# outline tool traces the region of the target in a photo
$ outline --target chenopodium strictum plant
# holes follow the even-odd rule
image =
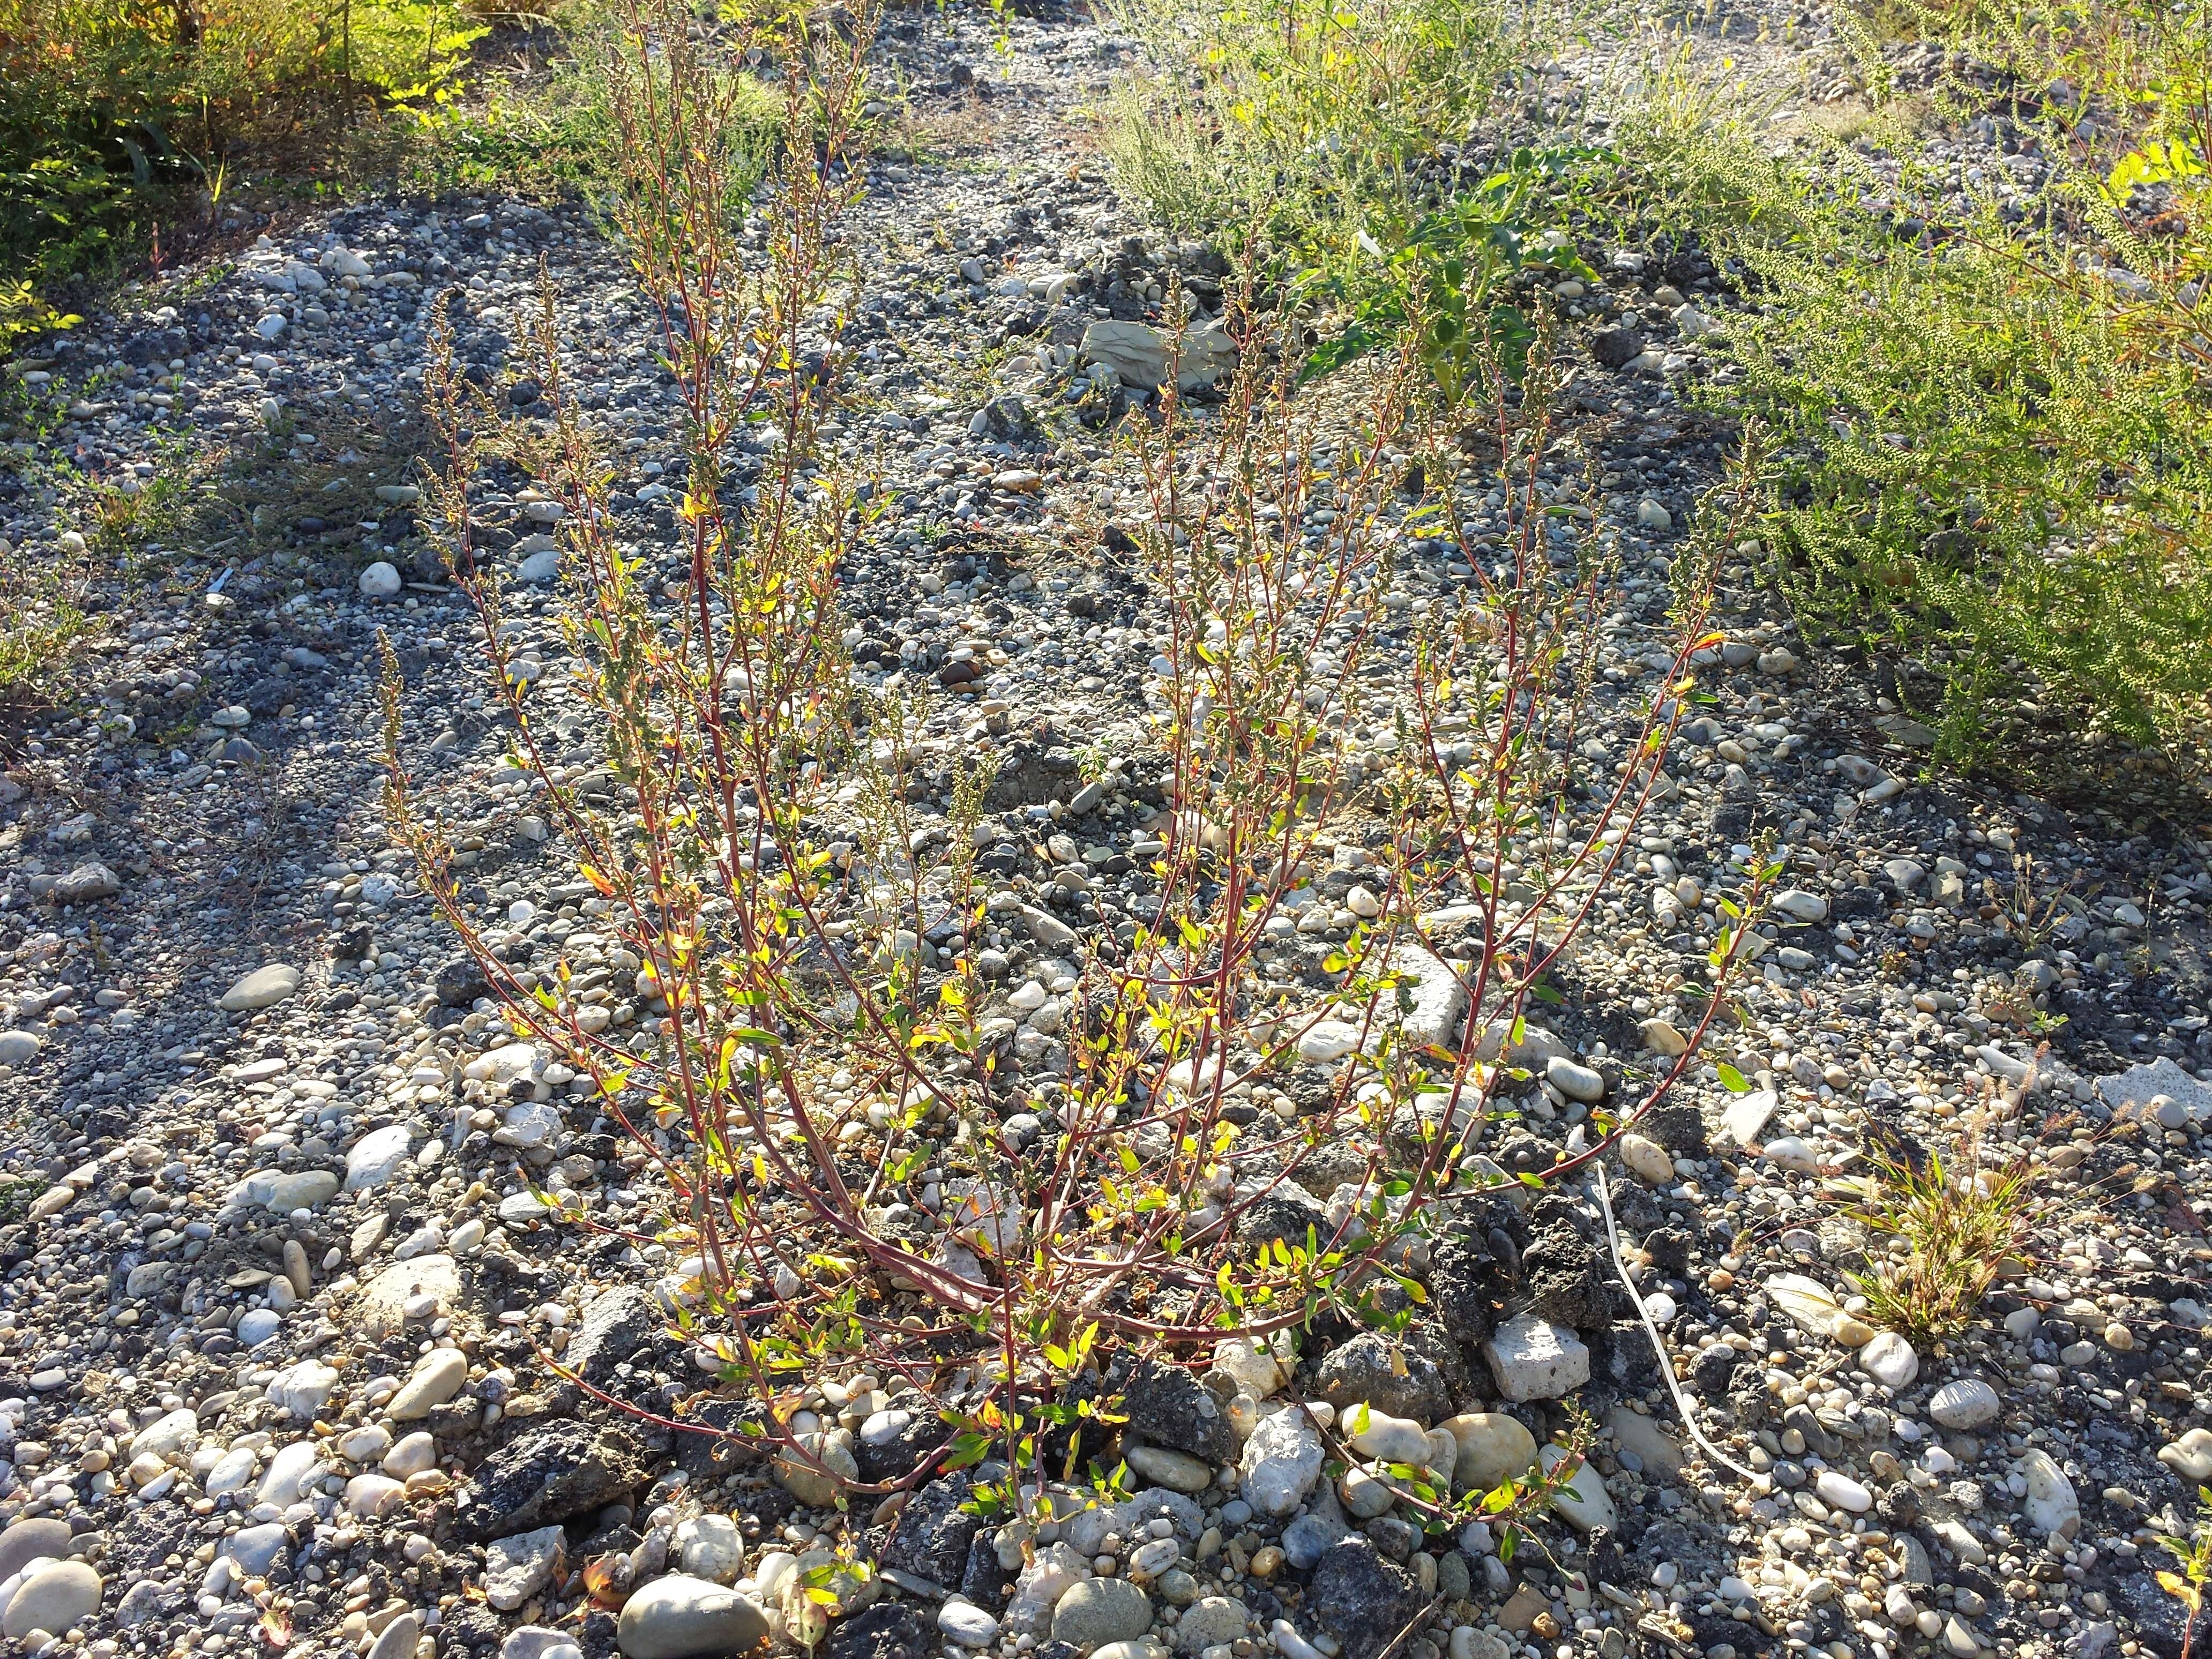
[[[851,670],[838,580],[882,510],[823,444],[838,383],[839,220],[860,189],[853,135],[871,17],[834,34],[796,16],[739,27],[786,75],[787,132],[757,200],[769,230],[749,259],[716,116],[729,84],[670,16],[631,16],[612,76],[624,173],[609,210],[656,315],[681,409],[685,471],[672,546],[625,544],[608,509],[609,475],[571,391],[549,282],[532,343],[547,416],[504,419],[467,388],[439,337],[428,402],[443,448],[429,499],[483,630],[514,762],[591,897],[592,937],[632,979],[611,987],[603,959],[518,970],[473,921],[434,799],[409,774],[403,676],[387,655],[388,813],[519,1037],[573,1073],[571,1103],[620,1126],[665,1186],[655,1225],[628,1226],[576,1191],[548,1191],[549,1224],[619,1232],[676,1256],[669,1313],[707,1380],[752,1401],[740,1435],[828,1494],[902,1492],[945,1466],[1002,1455],[1005,1498],[1032,1496],[1110,1443],[1112,1400],[1099,1375],[1119,1355],[1193,1363],[1232,1340],[1273,1354],[1325,1309],[1387,1327],[1422,1300],[1428,1244],[1468,1195],[1507,1178],[1474,1149],[1522,1086],[1528,1006],[1587,927],[1653,799],[1707,634],[1711,560],[1685,555],[1667,657],[1626,727],[1592,719],[1607,615],[1602,562],[1553,566],[1540,471],[1556,383],[1540,349],[1517,390],[1492,373],[1445,404],[1409,352],[1375,355],[1356,393],[1317,404],[1248,282],[1230,308],[1240,363],[1218,404],[1193,409],[1170,388],[1131,442],[1149,507],[1135,540],[1161,617],[1146,756],[1163,796],[1131,921],[1078,935],[1009,890],[985,895],[972,860],[990,763],[956,764],[938,811],[916,799],[943,699],[870,690]],[[469,500],[494,459],[520,464],[563,509],[565,678],[516,660],[495,567],[475,556]],[[988,932],[1025,927],[1073,957],[1060,1044],[1023,1062],[977,959]],[[902,1476],[861,1481],[848,1437],[813,1413],[818,1383],[840,1375],[934,1427]],[[1368,860],[1376,901],[1316,971],[1285,955],[1317,866],[1351,846]],[[1457,546],[1472,585],[1407,610],[1394,603],[1395,561],[1413,536]],[[1351,1143],[1366,1160],[1298,1233],[1258,1225],[1261,1206],[1298,1191],[1318,1153]],[[564,692],[603,755],[586,777],[556,757],[542,706]],[[1642,1083],[1639,1098],[1538,1182],[1590,1159],[1686,1074],[1687,1055]],[[1486,543],[1458,504],[1499,485],[1511,495],[1508,534]],[[750,488],[731,476],[732,438],[749,430],[767,441]],[[1425,942],[1442,911],[1468,942],[1447,957]],[[1716,945],[1714,1007],[1741,935]]]

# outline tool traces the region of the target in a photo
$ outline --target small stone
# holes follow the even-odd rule
[[[2189,1430],[2158,1452],[2158,1459],[2193,1485],[2212,1484],[2212,1429],[2200,1426]],[[0,1549],[4,1549],[5,1540],[0,1540]]]
[[[1895,1391],[1909,1387],[1917,1376],[1920,1359],[1910,1341],[1897,1332],[1881,1332],[1860,1349],[1858,1355],[1859,1365],[1880,1383]]]
[[[2026,1482],[2023,1510],[2030,1523],[2043,1533],[2057,1537],[2071,1538],[2079,1528],[2080,1512],[2077,1497],[2069,1480],[2054,1460],[2040,1449],[2029,1449],[2019,1460],[2014,1468]]]
[[[1095,1577],[1075,1583],[1063,1595],[1054,1611],[1051,1627],[1053,1640],[1073,1644],[1082,1655],[1111,1643],[1139,1640],[1149,1632],[1155,1614],[1149,1597],[1139,1585],[1120,1577]]]
[[[407,1124],[397,1123],[368,1133],[348,1152],[343,1191],[369,1190],[391,1181],[406,1163],[410,1144],[410,1131]]]
[[[1687,1038],[1667,1019],[1655,1018],[1643,1021],[1638,1027],[1639,1036],[1648,1048],[1665,1058],[1678,1058],[1688,1052]]]
[[[798,1436],[799,1449],[811,1456],[811,1462],[788,1452],[778,1455],[772,1466],[776,1480],[801,1502],[817,1508],[832,1505],[845,1485],[860,1478],[850,1433],[840,1430],[825,1433],[818,1431]]]
[[[1488,1492],[1508,1480],[1524,1477],[1536,1463],[1538,1447],[1533,1433],[1517,1419],[1503,1413],[1474,1413],[1457,1415],[1444,1420],[1439,1426],[1452,1435],[1459,1448],[1454,1472],[1454,1486],[1456,1491]]]
[[[1324,1443],[1303,1412],[1285,1407],[1262,1419],[1247,1442],[1239,1460],[1243,1498],[1262,1515],[1279,1518],[1293,1513],[1318,1480],[1324,1459]]]
[[[422,1620],[419,1613],[410,1610],[401,1613],[386,1626],[368,1650],[367,1659],[412,1659],[422,1638]]]
[[[290,1544],[289,1530],[283,1522],[270,1522],[243,1528],[224,1541],[222,1553],[234,1562],[243,1577],[264,1576],[275,1565]]]
[[[1622,1136],[1616,1146],[1622,1163],[1642,1181],[1655,1187],[1672,1185],[1677,1177],[1672,1157],[1658,1144],[1638,1133],[1631,1132]]]
[[[10,1030],[0,1032],[0,1066],[20,1066],[27,1064],[36,1056],[43,1045],[42,1037],[33,1032]]]
[[[302,978],[298,969],[287,964],[276,963],[260,968],[236,981],[220,1000],[220,1006],[227,1012],[249,1012],[267,1008],[284,1000],[298,990]]]
[[[681,1573],[654,1580],[630,1596],[622,1609],[617,1626],[617,1644],[628,1659],[684,1659],[744,1652],[770,1637],[770,1623],[762,1608],[732,1589]]]
[[[744,1559],[744,1536],[737,1522],[727,1515],[707,1513],[687,1520],[677,1530],[676,1541],[683,1570],[690,1575],[719,1583],[733,1583],[742,1573]]]
[[[17,1520],[0,1534],[0,1582],[14,1577],[36,1559],[64,1558],[70,1550],[72,1534],[66,1522],[48,1516]]]
[[[2002,1411],[2002,1401],[1994,1389],[1988,1383],[1974,1377],[1949,1382],[1936,1390],[1928,1401],[1929,1416],[1942,1427],[1960,1430],[1970,1429],[1993,1420]]]
[[[386,1414],[395,1421],[411,1421],[428,1417],[433,1409],[453,1400],[466,1383],[469,1367],[467,1356],[456,1348],[435,1349],[419,1362],[414,1373],[386,1407]]]
[[[1208,1649],[1244,1638],[1249,1626],[1249,1613],[1243,1601],[1226,1596],[1206,1596],[1184,1610],[1176,1628],[1176,1649],[1185,1656],[1200,1656]]]
[[[1212,1466],[1186,1453],[1158,1447],[1132,1444],[1124,1447],[1124,1455],[1129,1468],[1149,1482],[1188,1493],[1203,1492],[1212,1484],[1213,1472]]]
[[[1602,1101],[1607,1091],[1602,1074],[1595,1069],[1564,1056],[1554,1056],[1547,1064],[1545,1073],[1547,1080],[1570,1099],[1594,1104]]]
[[[1872,1507],[1873,1496],[1863,1485],[1832,1468],[1820,1470],[1815,1480],[1814,1489],[1819,1497],[1828,1504],[1853,1514],[1863,1514]]]
[[[1482,1346],[1504,1400],[1517,1402],[1564,1396],[1589,1382],[1590,1352],[1571,1328],[1546,1321],[1533,1314],[1522,1314],[1502,1325]]]
[[[488,1547],[483,1586],[488,1602],[495,1610],[511,1611],[520,1607],[545,1587],[562,1569],[565,1551],[565,1531],[560,1525],[555,1525],[493,1541]]]
[[[1820,896],[1802,889],[1783,889],[1773,896],[1771,905],[1774,909],[1790,920],[1808,925],[1823,921],[1829,913],[1827,901]],[[1790,665],[1794,666],[1794,657]]]
[[[939,1609],[937,1620],[938,1629],[957,1644],[971,1649],[984,1649],[996,1640],[1000,1621],[986,1610],[962,1599],[947,1600]]]
[[[1431,1454],[1428,1432],[1416,1421],[1391,1415],[1367,1405],[1354,1405],[1340,1415],[1340,1429],[1349,1431],[1349,1444],[1365,1455],[1386,1462],[1425,1467]]]
[[[379,560],[362,569],[357,580],[358,590],[364,597],[375,599],[389,599],[396,597],[402,590],[402,579],[397,568],[389,562]]]

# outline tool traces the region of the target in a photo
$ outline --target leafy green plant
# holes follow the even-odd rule
[[[0,259],[40,287],[109,269],[135,250],[156,223],[195,212],[223,185],[233,156],[242,152],[273,153],[362,109],[408,105],[445,86],[487,25],[453,0],[0,0]]]
[[[0,282],[0,362],[11,356],[19,340],[65,330],[82,320],[79,315],[60,312],[34,293],[28,281]]]
[[[520,1036],[560,1056],[574,1091],[627,1130],[667,1182],[653,1235],[683,1266],[679,1340],[749,1403],[751,1442],[786,1463],[861,1491],[830,1431],[798,1418],[804,1387],[860,1368],[949,1431],[895,1486],[915,1485],[943,1456],[1004,1458],[1007,1502],[1103,1453],[1103,1352],[1192,1362],[1229,1337],[1285,1337],[1327,1311],[1389,1330],[1423,1297],[1417,1243],[1455,1224],[1449,1194],[1505,1179],[1468,1159],[1510,1082],[1526,1085],[1527,1019],[1633,848],[1693,683],[1725,527],[1716,522],[1677,563],[1674,647],[1617,737],[1595,735],[1602,574],[1551,561],[1552,413],[1564,373],[1536,349],[1510,398],[1493,354],[1447,402],[1404,336],[1358,367],[1357,434],[1297,397],[1296,317],[1230,296],[1237,373],[1203,411],[1166,394],[1159,425],[1132,434],[1145,498],[1135,547],[1166,636],[1138,763],[1164,799],[1140,894],[1083,928],[988,902],[975,875],[988,768],[931,758],[960,712],[939,695],[873,686],[848,657],[842,576],[884,504],[839,470],[824,437],[843,365],[813,348],[838,279],[871,13],[841,35],[793,10],[703,42],[678,0],[645,0],[624,18],[609,67],[618,172],[607,210],[663,330],[684,461],[671,538],[633,544],[608,511],[611,474],[574,401],[549,290],[528,347],[548,413],[523,423],[471,392],[434,341],[428,509],[479,618],[495,706],[605,941],[634,963],[614,988],[572,953],[521,973],[480,932],[442,826],[409,775],[405,685],[387,653],[388,818]],[[469,491],[495,453],[562,504],[568,708],[516,660],[495,562],[477,557]],[[718,55],[754,45],[784,70],[784,125],[770,163],[765,260],[739,247],[745,151],[711,141],[737,93]],[[1303,892],[1340,847],[1370,859],[1376,914],[1345,928],[1313,982],[1273,955]],[[1359,1130],[1368,1154],[1354,1194],[1300,1240],[1258,1234],[1256,1218],[1316,1153]],[[1408,618],[1389,603],[1396,532],[1454,541],[1481,577],[1462,602]],[[1024,1024],[981,953],[1021,933],[1065,960],[1049,1023]],[[1416,919],[1450,902],[1480,910],[1472,955],[1450,963],[1421,945]],[[1570,1175],[1680,1083],[1686,1054],[1551,1173]],[[1462,1011],[1425,1033],[1405,1028],[1413,975],[1449,975]],[[1497,488],[1518,503],[1504,542],[1467,522]],[[585,785],[562,757],[574,741],[597,746],[611,789]],[[773,433],[744,479],[732,434]],[[1461,442],[1468,420],[1490,426],[1490,460]],[[572,1195],[561,1224],[611,1226]],[[1315,543],[1302,529],[1325,497],[1334,520]],[[1296,1103],[1276,1085],[1297,1066],[1310,1085]]]
[[[1403,245],[1373,268],[1360,269],[1352,295],[1344,278],[1316,276],[1303,285],[1306,292],[1352,301],[1349,322],[1310,356],[1302,374],[1309,380],[1332,372],[1412,331],[1410,344],[1448,405],[1483,389],[1481,371],[1493,362],[1508,380],[1520,380],[1537,337],[1537,326],[1512,289],[1512,280],[1529,264],[1536,222],[1550,216],[1540,185],[1568,176],[1595,155],[1583,148],[1540,151],[1524,147],[1513,154],[1507,167],[1415,222]],[[1539,256],[1559,276],[1594,276],[1563,235],[1559,246],[1543,245]]]

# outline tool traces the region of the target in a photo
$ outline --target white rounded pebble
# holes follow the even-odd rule
[[[1919,1358],[1909,1340],[1896,1332],[1880,1332],[1859,1350],[1858,1358],[1861,1367],[1882,1385],[1895,1391],[1909,1387],[1919,1373]]]

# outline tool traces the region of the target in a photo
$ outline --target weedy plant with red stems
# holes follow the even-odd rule
[[[672,5],[650,4],[621,30],[612,81],[623,175],[608,211],[656,315],[684,419],[675,547],[626,544],[609,509],[609,470],[571,391],[549,284],[532,342],[546,416],[519,422],[470,391],[439,342],[428,401],[444,451],[428,491],[482,630],[514,756],[629,983],[562,960],[518,971],[471,920],[446,834],[408,769],[403,676],[386,656],[390,817],[520,1037],[573,1073],[572,1107],[617,1124],[660,1170],[666,1200],[647,1237],[678,1260],[668,1311],[703,1375],[754,1402],[742,1437],[840,1493],[901,1492],[946,1466],[1002,1455],[999,1500],[1018,1504],[1111,1445],[1110,1368],[1135,1357],[1193,1364],[1232,1338],[1283,1355],[1324,1310],[1387,1328],[1422,1299],[1430,1247],[1466,1200],[1502,1182],[1556,1181],[1593,1158],[1688,1076],[1698,1037],[1552,1169],[1506,1176],[1477,1146],[1525,1090],[1529,1006],[1593,924],[1650,806],[1672,792],[1663,761],[1692,695],[1725,524],[1677,562],[1668,653],[1632,720],[1594,718],[1610,574],[1601,560],[1555,566],[1540,472],[1560,380],[1542,341],[1517,385],[1491,365],[1447,401],[1409,350],[1374,356],[1350,402],[1298,387],[1293,319],[1243,283],[1227,313],[1239,364],[1215,401],[1196,408],[1169,386],[1127,438],[1149,507],[1134,538],[1158,622],[1145,769],[1159,789],[1133,924],[1079,935],[1010,888],[988,892],[973,859],[992,775],[988,757],[957,765],[937,805],[921,798],[919,745],[938,695],[872,690],[848,661],[840,575],[877,528],[884,496],[837,466],[822,431],[839,395],[840,218],[860,190],[856,130],[872,14],[756,20],[706,43]],[[568,666],[550,678],[514,660],[496,568],[473,545],[469,496],[492,454],[518,461],[560,505]],[[977,963],[986,933],[1030,928],[1071,957],[1057,1041],[1023,1058],[1002,999]],[[822,1381],[854,1379],[942,1430],[902,1480],[860,1481],[847,1433],[806,1414]],[[740,198],[718,112],[732,91],[720,63],[750,50],[783,76],[787,130],[757,199]],[[1375,902],[1316,966],[1293,950],[1316,867],[1356,847]],[[1261,1207],[1297,1192],[1316,1154],[1351,1143],[1366,1158],[1297,1237],[1255,1224]],[[1393,580],[1414,538],[1456,547],[1472,578],[1408,606]],[[544,704],[564,696],[602,749],[589,783],[548,749]],[[1756,872],[1712,949],[1714,1012],[1771,872]],[[1512,504],[1502,541],[1471,531],[1461,506],[1499,487]],[[580,1195],[551,1191],[547,1224],[615,1228]],[[750,489],[730,476],[733,437],[769,437]],[[769,226],[750,251],[738,228],[751,204]]]

